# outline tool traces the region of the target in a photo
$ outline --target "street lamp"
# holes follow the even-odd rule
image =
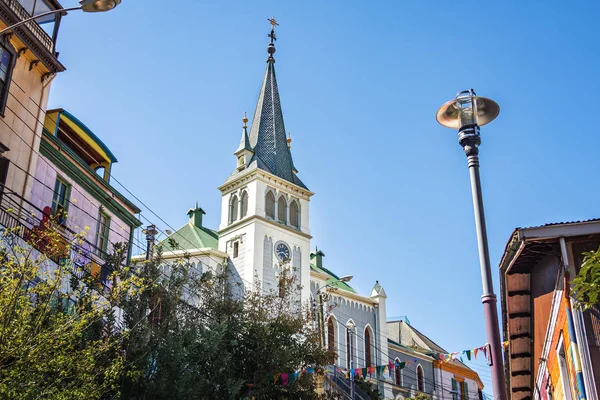
[[[482,301],[484,308],[484,316],[486,323],[486,331],[491,354],[490,361],[493,388],[496,399],[507,400],[506,385],[502,360],[502,349],[500,337],[496,303],[497,301],[493,288],[487,236],[479,170],[479,145],[481,144],[480,127],[492,121],[498,116],[500,109],[497,103],[489,99],[476,96],[475,92],[472,90],[459,92],[454,99],[444,104],[437,112],[436,119],[442,125],[449,128],[458,129],[458,139],[467,156],[472,192],[483,290]]]
[[[337,283],[340,282],[348,282],[354,277],[351,275],[347,275],[338,279],[325,284],[320,287],[318,287],[315,291],[311,293],[311,298],[312,296],[313,300],[318,293],[318,298],[319,308],[318,310],[319,318],[318,322],[320,330],[321,335],[321,346],[324,347],[325,345],[325,336],[324,321],[323,298],[322,294],[320,292],[322,289]]]
[[[354,332],[355,326],[354,321],[350,320],[346,323],[346,327],[349,333],[347,336],[349,341],[349,351],[347,355],[349,357],[350,387],[350,395],[352,400],[356,399],[355,398],[355,390],[354,373],[352,372],[353,366],[354,348],[353,344],[354,338]]]
[[[70,11],[80,10],[91,13],[98,12],[105,12],[111,10],[121,3],[121,0],[80,0],[80,6],[78,7],[58,9],[36,15],[21,21],[5,28],[0,31],[0,35],[6,32],[29,22],[49,15],[63,13]]]

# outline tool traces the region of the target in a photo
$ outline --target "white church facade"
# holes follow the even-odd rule
[[[263,290],[277,290],[282,268],[290,268],[301,287],[301,304],[314,304],[320,292],[325,294],[323,312],[324,345],[337,352],[336,368],[367,368],[417,356],[423,366],[415,366],[414,379],[404,378],[387,373],[369,378],[386,398],[405,398],[421,392],[434,396],[443,395],[444,387],[435,384],[437,374],[425,375],[433,370],[434,358],[425,354],[432,349],[415,349],[398,338],[394,342],[389,340],[386,310],[387,293],[377,281],[369,295],[361,295],[323,265],[324,252],[311,248],[310,215],[310,201],[313,194],[298,176],[292,157],[290,141],[286,134],[275,70],[275,34],[272,28],[267,52],[266,68],[251,125],[247,125],[248,119],[244,116],[240,142],[234,153],[235,159],[234,169],[219,188],[222,197],[219,230],[214,230],[204,226],[202,219],[204,211],[197,206],[188,211],[189,221],[169,237],[178,247],[172,248],[169,240],[162,240],[163,258],[170,260],[192,255],[195,268],[200,272],[227,264],[245,289],[253,289],[255,282],[259,282]],[[447,392],[444,398],[453,399]],[[350,345],[354,349],[350,358]]]

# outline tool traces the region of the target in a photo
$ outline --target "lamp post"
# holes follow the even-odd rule
[[[324,347],[325,345],[325,337],[324,320],[323,297],[321,290],[334,284],[340,282],[348,282],[354,277],[351,275],[347,275],[335,280],[330,282],[322,286],[317,288],[312,294],[313,300],[317,294],[318,296],[318,323],[320,331],[321,341],[321,346]]]
[[[105,12],[111,10],[121,3],[121,0],[80,0],[80,7],[65,8],[42,13],[23,20],[5,28],[0,31],[0,35],[6,32],[29,22],[49,15],[63,13],[70,11],[80,10],[91,13],[98,12]]]
[[[354,332],[355,324],[350,320],[346,323],[346,327],[348,331],[349,351],[347,356],[349,357],[350,381],[350,395],[352,400],[356,399],[355,398],[355,389],[354,374],[352,371],[353,367],[354,349],[353,340],[354,342]]]
[[[489,364],[491,368],[491,374],[494,393],[496,399],[507,400],[506,385],[502,360],[502,350],[496,304],[497,300],[493,290],[493,286],[481,186],[479,171],[479,145],[481,144],[480,127],[492,121],[498,116],[500,109],[497,103],[489,99],[476,96],[475,92],[472,90],[459,92],[454,99],[444,104],[437,112],[436,119],[442,125],[449,128],[458,129],[458,137],[459,143],[463,148],[468,160],[473,201],[480,264],[482,279],[483,291],[482,300],[486,325],[486,331],[491,355]]]

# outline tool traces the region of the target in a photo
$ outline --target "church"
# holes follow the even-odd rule
[[[338,390],[350,392],[344,370],[398,364],[404,367],[393,372],[374,374],[369,378],[385,398],[404,398],[424,393],[441,398],[456,399],[479,398],[483,385],[476,373],[458,361],[447,363],[453,367],[447,383],[442,380],[442,364],[432,355],[442,349],[411,326],[409,322],[389,321],[386,314],[386,292],[378,282],[373,282],[373,289],[369,295],[358,294],[348,283],[351,277],[340,277],[325,266],[323,251],[311,248],[309,209],[313,193],[299,177],[291,152],[291,140],[286,134],[275,70],[275,20],[271,19],[270,43],[267,48],[266,68],[250,128],[245,115],[239,144],[234,152],[235,162],[233,170],[219,188],[222,196],[220,224],[217,231],[203,225],[202,216],[206,213],[197,205],[188,211],[189,222],[160,243],[165,261],[190,256],[194,267],[199,273],[227,264],[243,288],[250,291],[258,280],[262,290],[277,290],[282,269],[289,266],[295,275],[296,283],[302,287],[299,300],[304,304],[319,305],[319,325],[323,334],[323,345],[335,351],[338,357],[329,374],[328,382]],[[459,387],[453,383],[460,381],[469,383]],[[391,328],[393,340],[387,334]]]

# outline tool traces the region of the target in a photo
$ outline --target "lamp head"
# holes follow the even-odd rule
[[[500,109],[498,104],[494,101],[490,99],[476,96],[475,92],[472,90],[459,92],[454,99],[444,104],[438,111],[436,117],[437,121],[442,125],[449,128],[460,129],[470,126],[482,126],[492,121],[498,116]]]
[[[85,12],[105,12],[111,10],[121,3],[121,0],[80,0],[81,9]]]
[[[355,324],[352,320],[349,320],[346,324],[347,329],[352,330],[354,329],[356,325]]]
[[[352,280],[353,276],[351,275],[347,275],[342,277],[338,280],[341,282],[348,282]]]

